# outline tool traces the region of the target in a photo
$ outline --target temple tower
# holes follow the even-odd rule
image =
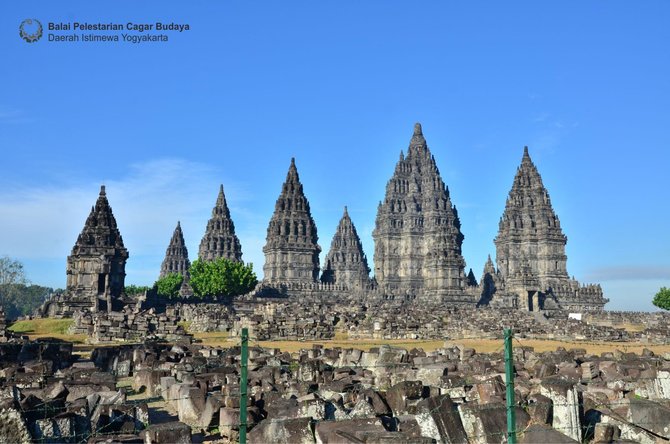
[[[401,153],[393,175],[387,184],[385,199],[379,204],[373,236],[375,243],[374,261],[375,265],[375,276],[381,288],[390,293],[417,295],[434,300],[455,300],[461,298],[468,281],[464,273],[465,262],[462,256],[461,248],[464,237],[460,229],[460,222],[456,208],[451,203],[449,191],[445,185],[423,135],[421,125],[416,123],[406,157]]]
[[[265,255],[264,278],[265,282],[296,282],[309,283],[318,281],[319,271],[319,255],[321,248],[318,244],[317,228],[311,215],[309,203],[303,192],[303,186],[300,181],[294,159],[292,158],[286,179],[275,205],[275,210],[268,227],[266,244],[263,249]]]
[[[526,147],[506,203],[506,207],[500,220],[498,236],[495,238],[497,266],[502,278],[506,280],[529,272],[538,279],[540,287],[545,289],[559,282],[569,280],[566,268],[567,257],[565,253],[566,237],[562,231],[559,220],[552,207],[548,192],[544,186],[540,175],[529,155]]]
[[[223,257],[235,261],[242,261],[241,243],[235,233],[235,229],[226,200],[223,188],[221,184],[215,207],[213,208],[211,217],[207,224],[206,231],[201,241],[199,248],[199,259],[210,261]]]
[[[100,194],[85,223],[84,227],[67,259],[67,281],[66,288],[68,304],[73,308],[97,310],[104,307],[108,311],[113,311],[113,302],[119,298],[124,289],[125,265],[129,255],[125,247],[111,208],[107,199],[104,184],[100,190]]]
[[[159,278],[162,278],[169,274],[178,273],[185,277],[187,277],[190,264],[187,247],[186,247],[180,223],[178,222],[166,251],[165,257],[162,264]]]
[[[324,261],[323,272],[321,278],[322,282],[330,283],[343,284],[349,289],[366,289],[370,281],[369,276],[369,269],[366,256],[363,251],[362,244],[358,235],[355,227],[349,216],[346,205],[343,215],[339,223],[331,244],[330,250]]]

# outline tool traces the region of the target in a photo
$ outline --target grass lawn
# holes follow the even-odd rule
[[[13,323],[8,329],[14,333],[27,336],[32,340],[45,337],[51,337],[75,343],[85,343],[87,336],[80,334],[68,334],[68,330],[75,320],[71,319],[57,319],[43,318],[45,319],[24,320]]]
[[[333,340],[281,341],[254,341],[252,337],[249,342],[249,346],[258,346],[270,348],[276,348],[291,353],[310,348],[317,343],[327,348],[341,347],[365,350],[382,345],[388,345],[407,349],[420,348],[427,352],[433,351],[446,345],[444,340],[418,340],[348,339],[344,333],[337,333]],[[625,352],[634,352],[640,354],[645,347],[658,354],[670,352],[670,345],[652,345],[633,342],[611,343],[582,342],[578,341],[571,342],[556,340],[522,339],[515,339],[512,346],[532,346],[537,352],[552,351],[562,346],[567,349],[576,348],[584,348],[588,353],[597,354],[619,350]],[[454,339],[447,342],[449,346],[457,345],[474,349],[481,353],[502,352],[504,345],[502,339]],[[201,340],[203,344],[215,347],[233,347],[240,344],[238,337],[232,337],[226,332],[194,333],[195,338]]]
[[[310,348],[317,343],[328,348],[338,347],[345,348],[354,348],[365,350],[382,345],[389,345],[406,349],[421,348],[427,352],[436,350],[445,346],[445,340],[417,340],[349,339],[345,331],[337,331],[335,337],[331,340],[288,341],[284,340],[272,341],[257,341],[250,337],[250,346],[258,346],[270,348],[277,348],[291,353]],[[633,342],[619,343],[615,342],[605,343],[551,340],[527,339],[515,339],[513,346],[532,346],[539,352],[556,350],[557,347],[572,348],[585,348],[588,353],[597,354],[618,350],[629,352],[641,353],[643,349],[647,348],[658,354],[670,352],[670,345],[652,345]],[[8,328],[12,332],[27,336],[31,339],[50,337],[72,342],[81,346],[86,343],[87,335],[73,335],[66,333],[74,321],[70,319],[36,319],[32,320],[17,321]],[[457,345],[472,348],[481,353],[486,353],[502,351],[503,347],[503,339],[454,339],[448,341],[447,345]],[[204,333],[194,333],[194,337],[206,345],[217,347],[232,347],[240,344],[239,337],[233,337],[227,332],[208,332]],[[189,325],[185,323],[184,327],[188,329]]]

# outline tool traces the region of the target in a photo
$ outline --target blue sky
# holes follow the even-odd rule
[[[524,145],[528,145],[568,238],[568,272],[583,282],[600,282],[611,301],[609,309],[651,310],[650,297],[663,285],[670,286],[668,179],[670,129],[670,3],[664,1],[516,2],[325,1],[321,2],[149,2],[4,2],[0,7],[0,254],[21,259],[32,282],[57,287],[65,284],[65,261],[103,182],[130,255],[126,283],[152,284],[176,222],[180,219],[193,260],[221,182],[224,186],[246,261],[251,261],[261,277],[266,227],[293,155],[317,224],[323,259],[346,204],[372,261],[372,232],[376,211],[401,150],[407,149],[414,123],[419,121],[461,217],[466,261],[479,277],[488,253],[495,255],[493,240]],[[47,22],[189,23],[190,31],[170,34],[166,43],[68,43],[41,41],[29,45],[19,38],[18,26],[25,17]]]

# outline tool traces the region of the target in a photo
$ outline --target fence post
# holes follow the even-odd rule
[[[516,444],[516,430],[515,409],[514,376],[514,366],[512,344],[513,330],[508,328],[504,330],[505,361],[506,381],[506,396],[507,418],[507,436],[509,444]]]
[[[246,444],[247,420],[247,387],[248,383],[247,378],[248,344],[249,337],[247,328],[242,328],[241,345],[241,361],[240,384],[240,421],[239,440],[240,444]]]

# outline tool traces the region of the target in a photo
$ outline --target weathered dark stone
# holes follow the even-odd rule
[[[439,442],[458,443],[467,442],[467,436],[464,428],[457,408],[451,400],[450,395],[441,395],[422,400],[417,406],[416,415],[416,420],[420,428],[422,436],[431,437]]]
[[[518,434],[518,442],[531,444],[538,443],[549,443],[564,444],[577,443],[579,442],[552,428],[551,427],[537,424],[533,424],[522,432]]]
[[[203,260],[211,261],[221,257],[235,261],[242,261],[241,243],[235,233],[235,229],[226,200],[223,189],[223,185],[221,185],[215,206],[214,206],[210,220],[208,222],[205,233],[201,241],[199,249],[199,258]]]
[[[291,159],[291,164],[280,195],[277,200],[274,212],[268,226],[266,243],[263,249],[265,255],[264,274],[264,281],[270,283],[312,283],[317,281],[319,277],[319,255],[321,248],[318,244],[317,228],[311,214],[309,203],[303,191],[303,186],[300,181],[294,159]]]
[[[352,290],[365,290],[370,286],[369,269],[366,256],[363,250],[362,244],[355,227],[345,206],[343,215],[339,223],[331,244],[330,250],[324,260],[324,265],[321,280],[323,282],[341,284]]]
[[[423,136],[421,125],[416,123],[406,157],[401,153],[393,176],[388,182],[384,201],[379,204],[373,237],[375,244],[374,260],[376,280],[385,293],[401,296],[415,296],[438,301],[442,298],[453,296],[454,300],[462,300],[465,295],[466,277],[464,271],[465,264],[461,250],[464,237],[461,232],[458,214],[450,199],[450,194],[441,177],[435,161]]]

